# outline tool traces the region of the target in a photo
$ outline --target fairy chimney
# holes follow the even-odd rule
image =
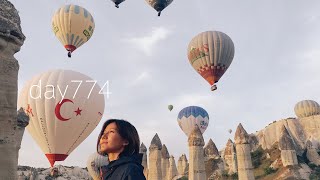
[[[226,166],[228,170],[228,174],[232,174],[237,172],[237,162],[235,146],[231,139],[229,139],[226,145],[226,147],[224,152],[225,168]]]
[[[241,123],[240,123],[237,128],[235,135],[236,150],[238,169],[238,175],[239,179],[244,180],[254,180],[253,168],[252,163],[250,151],[249,136],[245,129],[243,127]]]
[[[188,162],[185,154],[183,154],[183,155],[179,157],[178,164],[178,168],[177,166],[178,172],[178,174],[181,175],[186,175],[188,167]]]
[[[213,139],[210,139],[207,144],[204,148],[204,153],[205,159],[215,158],[219,158],[220,157],[219,152],[215,144],[212,140]]]
[[[151,142],[151,144],[149,148],[149,164],[148,179],[151,180],[162,180],[162,176],[161,161],[161,156],[162,143],[157,133],[153,138]]]
[[[175,160],[173,156],[170,156],[169,161],[169,165],[168,174],[166,179],[169,180],[171,180],[178,175],[178,171],[176,165]]]
[[[24,129],[23,125],[20,128],[17,116],[17,103],[18,81],[18,74],[19,66],[18,61],[14,58],[14,54],[18,52],[23,44],[25,39],[25,37],[22,32],[20,24],[21,24],[19,15],[13,4],[6,0],[0,0],[0,154],[2,154],[0,161],[0,175],[1,179],[17,179],[18,177],[17,173],[18,157],[22,137]]]
[[[204,140],[202,134],[198,126],[196,125],[190,134],[188,138],[189,150],[189,180],[202,180],[206,179],[206,175],[204,159],[204,150],[203,152]]]
[[[143,154],[142,163],[142,165],[144,168],[143,172],[146,178],[148,177],[148,170],[147,155],[147,149],[145,145],[144,144],[143,142],[140,147],[140,151],[139,153]]]
[[[161,164],[162,176],[163,179],[167,179],[167,176],[169,168],[169,160],[170,156],[166,146],[164,143],[162,146],[161,154],[162,156]]]

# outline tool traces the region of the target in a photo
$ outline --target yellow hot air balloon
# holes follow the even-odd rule
[[[311,116],[318,115],[320,114],[320,106],[316,101],[310,100],[304,100],[297,103],[294,108],[295,113],[298,118],[302,118]]]
[[[193,38],[189,44],[188,49],[188,58],[190,63],[197,72],[212,86],[211,89],[213,91],[217,89],[216,85],[215,85],[226,71],[230,65],[233,59],[234,55],[234,45],[230,37],[224,33],[217,31],[207,31],[199,34]]]
[[[71,53],[82,45],[90,39],[94,31],[95,25],[94,20],[91,14],[84,8],[80,6],[76,5],[65,5],[59,9],[54,15],[52,19],[52,25],[53,31],[55,35],[63,45],[68,52],[68,57],[71,57]]]
[[[52,166],[57,161],[64,161],[72,151],[96,128],[102,117],[104,109],[104,95],[100,92],[101,88],[89,77],[81,73],[69,70],[51,70],[36,76],[26,83],[19,95],[18,106],[24,108],[30,119],[29,125],[27,127],[28,131],[44,153]]]

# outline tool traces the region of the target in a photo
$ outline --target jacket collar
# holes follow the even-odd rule
[[[118,157],[120,158],[116,160],[111,162],[107,166],[109,169],[115,167],[119,166],[123,164],[130,163],[128,162],[139,164],[143,163],[142,162],[142,160],[143,154],[134,154],[130,156],[126,156]]]

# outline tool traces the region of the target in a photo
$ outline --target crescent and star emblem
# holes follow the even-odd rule
[[[55,114],[58,119],[62,121],[67,121],[71,119],[72,118],[66,118],[62,116],[60,110],[61,112],[61,108],[63,104],[69,102],[73,104],[74,104],[72,100],[68,99],[64,99],[56,105],[55,110]],[[81,111],[82,111],[79,107],[74,111],[76,114],[76,116],[81,115]]]

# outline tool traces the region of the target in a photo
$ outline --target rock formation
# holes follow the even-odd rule
[[[279,148],[281,151],[281,159],[284,167],[288,166],[289,165],[296,165],[298,164],[296,151],[295,149],[294,142],[288,131],[284,125],[283,124],[281,131],[281,135],[279,141]]]
[[[178,173],[174,157],[172,156],[170,156],[169,161],[169,165],[168,174],[166,179],[169,180],[171,180],[178,175]]]
[[[203,152],[204,140],[202,134],[198,126],[196,125],[190,134],[188,138],[189,152],[189,180],[205,180],[206,178],[205,166],[204,159],[204,150]]]
[[[148,170],[147,155],[147,150],[146,146],[142,143],[140,147],[140,152],[138,152],[143,154],[142,163],[143,168],[144,166],[144,170],[143,172],[147,180],[148,174]]]
[[[60,165],[58,165],[51,168],[34,168],[26,166],[18,166],[18,180],[69,180],[87,180],[92,179],[88,172],[86,168],[74,167],[73,166],[69,167]]]
[[[312,142],[309,139],[306,144],[307,148],[307,153],[306,155],[309,161],[314,164],[318,166],[320,165],[320,157],[318,153],[317,152],[317,151],[313,146]]]
[[[231,139],[229,139],[226,145],[225,152],[224,150],[224,154],[225,166],[227,170],[228,168],[228,174],[232,174],[237,172],[238,167],[237,166],[237,162],[235,146]]]
[[[314,144],[319,144],[320,140],[320,133],[319,129],[320,119],[320,114],[315,116],[311,116],[299,119],[294,118],[290,118],[284,119],[277,121],[275,121],[263,129],[259,131],[255,134],[259,142],[263,149],[270,149],[274,143],[275,143],[280,139],[281,129],[284,124],[295,143],[294,145],[298,155],[302,155],[305,149],[305,144],[308,139],[312,138]],[[319,147],[314,147],[317,148]]]
[[[179,157],[178,164],[178,174],[181,175],[188,175],[186,174],[187,172],[188,166],[188,162],[185,154],[183,154],[183,155]]]
[[[153,138],[151,142],[151,144],[149,148],[149,167],[148,176],[148,180],[162,180],[162,176],[161,161],[161,156],[162,143],[157,133]]]
[[[206,146],[204,148],[204,153],[205,159],[215,158],[219,158],[220,157],[219,152],[215,144],[212,140],[213,139],[210,139]]]
[[[243,127],[241,123],[240,123],[237,128],[235,135],[236,150],[238,169],[238,175],[239,179],[244,180],[254,180],[253,168],[252,163],[250,151],[249,136],[245,129]]]
[[[166,146],[164,145],[166,144],[163,144],[161,152],[162,157],[161,161],[161,165],[162,177],[164,179],[168,179],[167,177],[169,169],[169,162],[170,164],[169,160],[170,156]]]
[[[24,119],[20,122],[17,121],[17,108],[18,74],[19,66],[18,61],[14,58],[14,54],[19,51],[24,42],[25,38],[22,32],[20,25],[21,24],[18,12],[13,5],[7,0],[0,0],[0,154],[2,154],[0,161],[0,179],[4,179],[9,180],[18,178],[17,174],[18,156],[19,151],[24,128],[28,123],[23,123]]]

